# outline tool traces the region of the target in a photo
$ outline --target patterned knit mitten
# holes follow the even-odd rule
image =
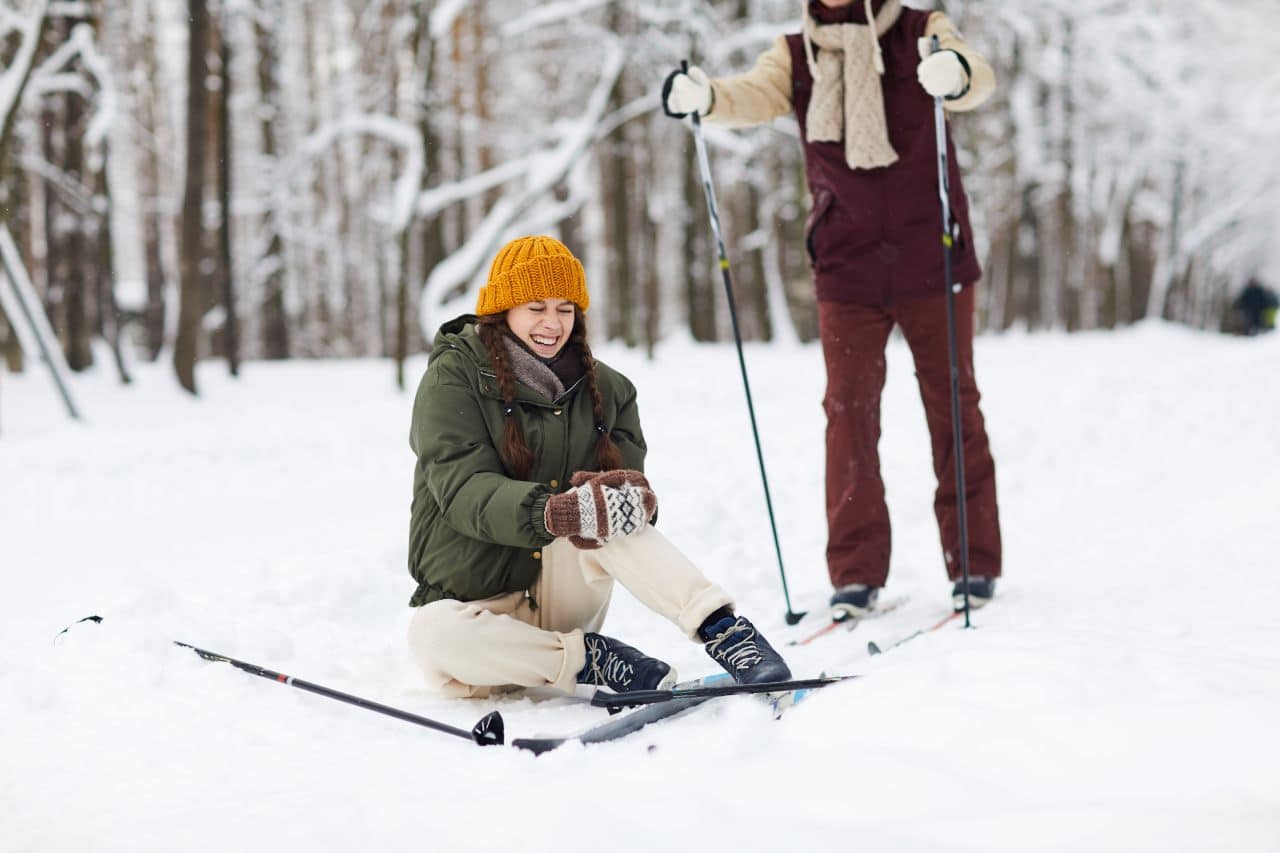
[[[571,479],[572,488],[561,494],[551,496],[547,501],[544,518],[548,532],[557,537],[569,537],[572,543],[579,548],[596,548],[613,537],[631,535],[643,529],[656,512],[656,497],[643,474],[632,470],[613,470],[600,473],[576,472]]]

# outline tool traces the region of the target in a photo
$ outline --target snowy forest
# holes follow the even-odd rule
[[[817,303],[805,230],[811,208],[798,122],[790,116],[747,131],[702,124],[737,313],[731,316],[693,123],[666,117],[659,100],[667,74],[689,60],[715,79],[747,70],[780,34],[798,31],[804,0],[0,0],[0,853],[521,853],[838,850],[894,853],[1277,853],[1280,850],[1280,334],[1242,325],[1241,291],[1280,288],[1280,62],[1271,30],[1280,0],[908,0],[916,8],[943,8],[997,75],[994,96],[949,120],[982,273],[962,314]],[[475,404],[449,389],[450,347],[430,345],[442,324],[474,310],[491,263],[508,240],[545,233],[582,258],[589,287],[589,354],[566,327],[540,327],[583,359],[527,358],[563,386],[548,392],[497,349],[476,366]],[[441,567],[496,578],[492,569],[539,562],[497,598],[437,603],[493,622],[503,601],[550,650],[560,681],[469,698],[440,692],[441,670],[410,640],[420,608],[415,529],[423,493],[443,497]],[[692,604],[678,620],[655,601],[675,599],[663,577],[704,575],[799,679],[840,678],[779,703],[722,694],[643,728],[594,704],[599,665],[582,629],[670,665],[681,684],[725,677]],[[659,509],[665,547],[614,572],[635,542],[597,542],[577,553],[536,502],[577,492],[579,426],[597,451],[610,421]],[[447,654],[464,648],[480,660],[529,651],[498,634],[436,632]],[[520,410],[543,474],[498,476]],[[848,583],[836,563],[856,548],[883,574]],[[912,53],[886,51],[898,93],[917,84]],[[956,588],[985,584],[987,604],[957,611]],[[476,721],[503,721],[503,745],[472,738]],[[610,591],[590,606],[566,603],[578,586]],[[621,720],[625,738],[579,737]],[[835,621],[857,594],[869,607],[857,618]],[[516,742],[565,741],[536,757]]]
[[[798,26],[798,0],[481,2],[394,0],[0,0],[0,216],[73,371],[109,358],[126,382],[134,360],[172,358],[181,385],[194,392],[196,362],[224,358],[234,375],[241,360],[357,356],[394,359],[402,387],[404,359],[423,350],[438,324],[469,309],[496,247],[519,233],[553,233],[575,248],[588,268],[597,337],[649,349],[663,339],[723,340],[731,331],[688,126],[662,116],[658,95],[665,74],[687,58],[718,76],[745,70],[776,36]],[[1219,329],[1243,280],[1278,268],[1280,168],[1273,151],[1280,129],[1269,101],[1280,84],[1264,16],[1273,0],[952,0],[944,8],[997,71],[998,94],[978,111],[952,119],[985,275],[977,299],[984,329],[1107,329],[1155,316],[1205,329]],[[806,190],[795,121],[744,131],[706,130],[744,337],[751,340],[810,340],[815,332],[814,299],[803,247]],[[0,317],[0,344],[9,370],[22,370],[24,355],[14,331]]]

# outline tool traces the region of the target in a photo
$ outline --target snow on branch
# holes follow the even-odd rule
[[[466,0],[447,0],[433,8],[430,15],[429,28],[430,34],[433,39],[440,39],[448,34],[458,16],[462,14],[466,7]]]
[[[373,114],[348,115],[320,128],[305,139],[285,169],[286,174],[292,175],[328,148],[340,137],[350,135],[367,135],[381,139],[404,150],[406,159],[402,172],[395,182],[390,212],[383,217],[396,232],[402,231],[412,219],[419,190],[423,179],[425,158],[421,136],[412,126],[391,116]]]
[[[48,0],[35,0],[24,15],[17,15],[7,9],[0,35],[17,31],[21,41],[14,56],[7,67],[0,75],[0,142],[3,141],[4,131],[8,128],[12,115],[17,108],[27,81],[30,75],[35,54],[46,17]]]
[[[91,101],[93,93],[93,87],[78,72],[63,72],[54,74],[45,73],[33,74],[27,88],[27,94],[38,98],[53,94],[73,93],[79,95],[86,101]]]
[[[493,168],[459,181],[451,182],[422,192],[418,197],[415,211],[418,216],[428,218],[453,204],[481,194],[521,176],[529,170],[533,156],[529,155],[505,162]]]
[[[94,149],[101,145],[118,113],[118,97],[109,62],[98,49],[93,28],[87,24],[82,23],[75,26],[68,38],[31,73],[30,90],[39,95],[63,92],[74,92],[93,105],[93,113],[84,136],[85,145]],[[78,57],[83,63],[85,68],[97,82],[98,97],[94,104],[94,92],[80,72],[64,70]]]
[[[81,0],[56,0],[48,5],[48,13],[50,17],[65,17],[79,19],[90,17],[92,13],[90,4]]]
[[[429,218],[452,205],[483,194],[497,187],[524,176],[530,171],[538,154],[528,154],[505,162],[478,174],[423,191],[418,197],[415,213],[418,217]],[[608,136],[623,124],[652,112],[657,106],[654,97],[648,95],[635,99],[601,119],[593,132],[591,142],[595,142]]]
[[[0,35],[16,30],[21,29],[26,22],[26,18],[19,15],[5,4],[0,4]]]
[[[97,148],[102,144],[118,113],[118,96],[109,62],[101,53],[94,38],[94,30],[87,24],[79,24],[72,31],[71,40],[77,47],[85,67],[98,82],[99,97],[93,117],[85,132],[85,144]]]
[[[538,28],[577,19],[593,9],[607,5],[610,0],[569,0],[569,2],[560,2],[544,4],[504,25],[502,29],[503,38],[510,38]]]
[[[14,160],[22,170],[44,179],[66,204],[87,214],[93,210],[93,190],[82,182],[73,178],[70,174],[58,168],[40,155],[20,154]]]
[[[448,298],[475,277],[517,221],[537,202],[563,180],[596,136],[596,131],[608,107],[609,97],[622,71],[625,59],[619,41],[606,41],[607,52],[598,81],[579,119],[564,123],[564,135],[556,148],[527,157],[527,182],[523,189],[513,191],[498,201],[462,247],[433,268],[424,286],[420,306],[420,325],[429,340],[434,330],[436,317],[460,310],[465,297]]]
[[[1231,196],[1202,217],[1185,232],[1182,246],[1179,250],[1179,258],[1191,258],[1206,248],[1225,231],[1236,225],[1244,218],[1244,214],[1261,199],[1268,198],[1275,190],[1264,182],[1255,182]]]

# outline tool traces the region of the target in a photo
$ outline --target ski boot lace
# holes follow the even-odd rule
[[[634,667],[617,655],[607,651],[604,641],[589,639],[586,643],[587,659],[592,682],[596,684],[627,689],[631,686],[635,674]]]
[[[763,658],[755,641],[756,631],[743,624],[743,620],[739,619],[732,625],[713,640],[708,643],[708,649],[715,658],[722,660],[733,670],[745,670],[761,662]]]

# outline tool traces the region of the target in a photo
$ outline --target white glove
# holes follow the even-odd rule
[[[952,97],[960,95],[967,83],[965,70],[957,54],[951,50],[942,50],[928,56],[921,61],[917,69],[918,82],[931,97]]]
[[[674,73],[669,79],[669,83],[664,94],[664,107],[669,114],[680,116],[695,112],[705,116],[712,104],[712,91],[710,81],[704,71],[696,66],[691,66],[687,72],[682,71]]]

